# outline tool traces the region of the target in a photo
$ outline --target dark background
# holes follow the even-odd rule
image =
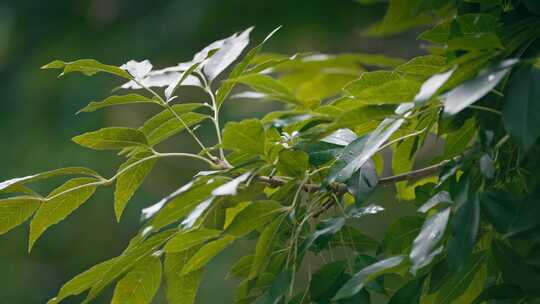
[[[122,159],[113,153],[89,151],[76,145],[68,139],[78,134],[105,126],[120,125],[136,127],[154,112],[152,108],[140,107],[111,108],[94,113],[85,113],[75,116],[75,112],[90,101],[104,99],[120,82],[106,75],[88,78],[76,73],[58,80],[56,71],[41,71],[38,67],[55,59],[94,58],[105,63],[119,65],[131,59],[150,59],[155,67],[171,66],[190,59],[194,53],[211,42],[254,25],[253,40],[258,41],[279,24],[284,28],[267,44],[266,51],[286,53],[317,51],[327,53],[353,52],[378,53],[408,58],[421,52],[414,33],[383,39],[364,38],[361,34],[369,24],[381,18],[385,10],[385,4],[363,6],[351,0],[285,0],[263,1],[246,0],[146,1],[113,0],[61,1],[57,0],[41,1],[1,0],[0,5],[0,128],[2,135],[0,145],[0,180],[27,175],[59,167],[79,165],[94,168],[105,176],[110,176]],[[148,206],[186,181],[198,170],[197,163],[175,160],[162,160],[128,206],[121,222],[116,224],[112,206],[112,188],[98,190],[97,194],[64,221],[48,230],[37,242],[31,254],[27,253],[28,225],[23,225],[0,237],[0,303],[42,303],[54,296],[61,285],[76,274],[101,261],[118,255],[138,228],[141,207]],[[246,244],[240,243],[217,258],[207,272],[199,297],[199,303],[230,303],[233,288],[237,282],[224,279],[224,275],[233,258],[245,249]],[[265,104],[232,101],[225,108],[225,121],[261,115],[270,108]],[[187,136],[178,136],[164,146],[169,150],[192,150],[196,148]],[[212,142],[214,138],[203,128],[202,133],[205,141]],[[204,96],[193,92],[189,97],[199,101]],[[51,184],[38,185],[40,190],[50,190]],[[95,303],[107,303],[107,294]],[[371,235],[380,236],[381,231],[371,231]],[[71,303],[78,303],[79,298],[72,298]],[[163,303],[161,295],[155,302]]]

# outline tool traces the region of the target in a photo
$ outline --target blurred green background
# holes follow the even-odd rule
[[[94,58],[102,62],[119,65],[131,59],[149,59],[158,68],[189,60],[193,54],[211,42],[254,25],[253,40],[259,41],[276,26],[283,25],[283,29],[267,44],[266,51],[286,53],[317,51],[327,53],[353,52],[376,53],[409,58],[421,52],[421,46],[415,42],[415,32],[381,40],[362,37],[363,30],[371,23],[382,18],[386,4],[363,6],[351,0],[277,0],[271,1],[227,0],[165,1],[91,0],[53,0],[47,1],[1,0],[0,7],[0,124],[3,134],[0,152],[0,180],[26,175],[59,167],[77,165],[94,168],[108,177],[123,159],[112,153],[85,150],[68,140],[75,135],[104,126],[119,125],[138,127],[143,120],[155,113],[155,109],[140,106],[116,108],[89,114],[85,113],[75,116],[75,112],[90,101],[104,99],[120,82],[106,75],[88,78],[75,73],[57,80],[55,72],[41,71],[39,67],[54,59]],[[112,188],[103,189],[63,222],[51,228],[36,244],[31,254],[27,253],[28,225],[22,225],[0,238],[0,303],[42,303],[54,296],[61,285],[76,274],[101,261],[118,255],[138,228],[141,208],[152,204],[185,182],[199,169],[198,164],[176,160],[162,160],[129,205],[120,224],[115,222],[112,205]],[[249,245],[240,243],[218,257],[204,279],[198,303],[230,303],[236,281],[223,279],[228,266]],[[232,101],[225,108],[224,120],[234,120],[261,115],[273,107],[259,102]],[[187,136],[177,136],[161,150],[192,150],[196,148]],[[207,143],[214,140],[205,127],[200,131]],[[204,96],[194,91],[185,96],[200,101]],[[95,303],[106,303],[110,295],[110,290]],[[78,303],[80,298],[72,298],[65,303]],[[39,185],[44,192],[53,185]],[[371,235],[380,236],[381,231],[372,230]],[[163,303],[161,295],[155,302]]]

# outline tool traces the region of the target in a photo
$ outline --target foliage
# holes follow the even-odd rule
[[[430,43],[430,54],[402,62],[398,59],[362,54],[299,54],[292,56],[260,53],[263,45],[275,32],[240,58],[247,46],[252,28],[215,42],[194,55],[191,61],[156,71],[149,61],[130,61],[119,67],[88,59],[66,62],[57,60],[45,65],[44,69],[61,69],[63,74],[79,72],[90,77],[103,72],[125,80],[122,89],[140,91],[92,102],[80,112],[90,112],[112,106],[143,102],[163,109],[139,128],[109,127],[75,136],[73,142],[94,150],[115,150],[126,160],[109,179],[87,168],[70,167],[0,182],[0,192],[7,196],[0,201],[0,233],[4,233],[31,218],[29,250],[49,227],[66,218],[93,195],[97,188],[115,184],[114,204],[117,220],[156,162],[163,158],[188,158],[206,163],[212,171],[199,172],[192,180],[154,205],[142,210],[144,225],[120,255],[95,266],[66,283],[49,303],[58,303],[67,297],[88,291],[84,304],[91,301],[110,285],[116,283],[112,303],[150,303],[163,282],[168,303],[193,303],[207,263],[240,238],[255,239],[253,251],[232,264],[230,275],[242,280],[236,292],[236,303],[368,303],[375,293],[394,303],[480,303],[493,300],[520,303],[538,301],[540,277],[538,261],[540,221],[538,166],[540,125],[535,119],[540,110],[538,55],[540,51],[538,8],[534,1],[415,1],[391,0],[386,17],[367,32],[372,35],[390,34],[421,24],[437,21],[434,27],[422,33],[419,38]],[[397,198],[418,207],[418,213],[402,217],[391,225],[381,243],[355,228],[364,218],[385,209],[367,202],[378,186],[396,183]],[[233,98],[253,98],[282,102],[284,110],[268,113],[263,119],[249,119],[221,126],[220,111]],[[200,148],[200,153],[158,152],[157,145],[181,132],[187,132]],[[443,155],[431,155],[428,166],[413,170],[429,136],[446,140]],[[28,184],[57,176],[75,176],[43,197],[30,188]],[[209,103],[191,104],[180,102],[177,93],[186,86],[196,86],[208,94]],[[207,147],[197,136],[197,127],[208,120],[216,131],[216,145]],[[344,258],[327,263],[312,272],[309,259],[324,258],[324,252],[340,252]],[[381,176],[384,149],[393,150],[392,176]],[[307,265],[310,279],[306,287],[300,284],[298,274]],[[228,77],[219,83],[215,80],[237,60]],[[237,86],[249,87],[248,91],[232,94]]]

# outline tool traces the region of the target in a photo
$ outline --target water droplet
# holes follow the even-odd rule
[[[495,80],[495,75],[492,74],[488,76],[488,81],[491,82]]]
[[[148,226],[146,227],[145,227],[141,233],[141,235],[143,238],[150,234],[152,232],[153,228],[152,226]]]

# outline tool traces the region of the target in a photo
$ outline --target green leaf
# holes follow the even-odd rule
[[[9,231],[15,227],[25,222],[39,207],[43,200],[37,197],[25,196],[21,196],[19,197],[14,197],[0,200],[0,235],[5,233]]]
[[[470,51],[492,49],[503,49],[503,45],[497,35],[493,33],[479,33],[472,35],[467,35],[450,39],[448,42],[448,50],[452,51],[459,50],[465,50]]]
[[[242,83],[249,86],[253,89],[259,92],[266,94],[271,98],[279,101],[283,101],[289,103],[302,107],[306,106],[295,97],[293,93],[283,84],[279,81],[269,76],[262,74],[246,74],[235,78],[227,80],[226,82]]]
[[[359,78],[356,80],[351,82],[344,87],[344,89],[349,95],[355,96],[362,93],[364,90],[376,87],[393,81],[398,81],[404,78],[398,74],[394,72],[381,70],[381,71],[364,72],[360,74]]]
[[[233,150],[255,154],[264,155],[265,132],[262,124],[259,120],[253,119],[250,119],[239,122],[231,122],[227,123],[223,131],[223,147]]]
[[[246,277],[247,279],[250,274],[250,270],[252,267],[253,262],[254,258],[254,255],[246,255],[237,260],[237,262],[232,265],[227,277],[235,277],[241,279],[245,279]]]
[[[417,95],[415,96],[414,101],[416,105],[422,105],[428,102],[443,86],[451,77],[456,70],[456,67],[455,67],[447,71],[439,74],[435,74],[428,78],[422,85]]]
[[[400,265],[404,261],[404,256],[394,256],[380,261],[375,263],[368,266],[356,273],[354,275],[351,279],[344,284],[334,297],[333,300],[337,300],[349,298],[353,296],[359,292],[365,285],[381,275],[392,272],[394,268]]]
[[[264,40],[258,45],[249,51],[244,57],[234,68],[229,75],[227,79],[233,79],[238,77],[244,74],[247,68],[252,61],[262,48],[265,42],[272,37],[274,33],[278,31],[281,27],[278,27],[268,34]],[[224,82],[221,86],[217,91],[216,96],[216,103],[219,108],[223,103],[234,87],[235,83],[233,82]]]
[[[342,217],[333,217],[321,221],[317,224],[316,229],[305,241],[303,248],[299,255],[301,258],[305,252],[310,249],[316,252],[318,252],[326,248],[328,244],[337,233],[344,227],[346,220]]]
[[[119,167],[118,171],[122,173],[117,177],[114,195],[115,200],[114,203],[114,207],[117,221],[119,221],[128,202],[150,172],[158,159],[141,159],[131,158]],[[128,166],[130,168],[125,170]]]
[[[460,85],[449,92],[443,97],[444,109],[445,114],[450,115],[455,115],[484,96],[496,87],[496,86],[510,70],[517,60],[512,59],[506,60],[481,71],[478,76]]]
[[[379,22],[371,26],[368,30],[367,34],[371,36],[378,36],[395,34],[406,30],[412,27],[429,23],[431,22],[433,17],[426,14],[420,14],[419,10],[424,0],[391,0],[387,11],[382,21]]]
[[[149,256],[136,263],[132,270],[127,273],[117,284],[114,293],[111,304],[121,304],[125,303],[142,304],[147,304],[151,302],[160,286],[161,281],[162,269],[161,262],[159,256]]]
[[[109,65],[103,64],[93,59],[81,59],[74,61],[70,62],[66,62],[58,60],[52,62],[43,66],[42,69],[63,69],[63,72],[59,75],[61,76],[68,73],[75,72],[80,72],[87,76],[92,76],[100,72],[103,72],[116,75],[128,79],[132,79],[130,74],[124,70],[116,66]]]
[[[536,227],[540,226],[540,205],[536,203],[539,197],[535,194],[525,197],[520,197],[514,194],[503,192],[491,192],[489,193],[484,193],[481,200],[482,212],[499,233],[501,233],[508,237],[525,232]]]
[[[221,185],[226,182],[222,179],[214,178],[212,182],[207,184],[201,181],[196,183],[190,184],[186,187],[182,187],[180,193],[175,194],[174,196],[165,200],[166,205],[161,206],[161,202],[158,204],[159,210],[148,224],[147,226],[154,230],[158,230],[181,219],[188,214],[198,205],[209,198],[213,189]]]
[[[477,239],[480,223],[480,206],[478,194],[469,196],[468,200],[457,209],[452,219],[451,228],[451,236],[448,243],[448,260],[449,264],[453,269],[460,270],[461,268],[470,257]]]
[[[441,71],[446,65],[446,58],[441,56],[433,55],[422,56],[416,57],[412,59],[406,63],[397,67],[396,71],[403,74],[407,76],[418,78],[419,80],[423,80]]]
[[[397,104],[412,101],[420,88],[420,83],[416,81],[407,79],[400,79],[383,83],[372,87],[366,88],[355,94],[354,97],[366,104]]]
[[[375,121],[379,121],[393,114],[394,114],[395,106],[391,105],[366,105],[358,107],[346,111],[335,120],[328,128],[328,130],[335,130],[343,128],[353,128],[366,123]]]
[[[200,229],[184,232],[176,235],[165,245],[164,249],[166,253],[172,253],[181,252],[190,249],[203,243],[208,240],[215,238],[221,235],[221,231],[212,229],[200,228]]]
[[[336,163],[327,177],[326,182],[329,184],[333,182],[345,182],[376,153],[382,144],[402,125],[405,120],[402,118],[387,118],[368,136],[361,137],[350,144],[344,149],[342,156],[346,154],[346,157],[342,157],[342,161]],[[400,115],[405,115],[414,105],[407,103],[401,105],[396,109],[396,113]]]
[[[444,147],[445,149],[444,156],[446,159],[450,159],[463,153],[468,147],[476,134],[478,129],[474,118],[470,118],[456,131],[449,133],[446,138]]]
[[[537,282],[540,282],[540,274],[531,266],[525,263],[522,257],[515,252],[512,248],[500,241],[494,240],[491,247],[493,257],[497,266],[501,271],[504,282],[514,284],[518,286],[528,293],[539,295],[538,286]]]
[[[177,104],[172,106],[172,111],[166,109],[146,121],[140,129],[147,136],[149,145],[153,146],[184,130],[186,125],[189,127],[199,123],[208,118],[210,116],[194,112],[189,112],[202,106],[201,104],[195,103]]]
[[[247,172],[239,176],[216,188],[212,191],[212,195],[217,196],[236,196],[238,193],[238,189],[241,183],[243,183],[247,181],[251,176],[251,172]]]
[[[370,159],[358,170],[354,173],[350,179],[346,183],[349,193],[352,194],[355,200],[356,206],[359,206],[367,201],[368,198],[372,193],[375,189],[378,183],[379,178],[376,170],[374,161]]]
[[[166,281],[166,289],[165,287],[167,303],[172,304],[194,304],[198,288],[203,276],[203,269],[198,270],[185,275],[181,274],[181,270],[195,253],[198,248],[190,248],[192,249],[177,253],[166,253],[165,260],[164,269]]]
[[[309,156],[305,152],[301,151],[290,150],[286,149],[287,150],[282,150],[279,154],[279,161],[277,164],[277,169],[282,173],[287,176],[298,177],[303,177],[306,173],[309,168]]]
[[[344,283],[340,281],[342,281],[343,275],[346,269],[347,265],[346,261],[338,261],[334,262],[325,264],[317,271],[311,276],[311,280],[309,283],[309,292],[311,300],[317,303],[328,303],[335,293],[340,286],[335,283]]]
[[[111,96],[107,98],[102,101],[95,101],[91,102],[86,106],[77,112],[77,114],[81,112],[93,112],[99,109],[112,106],[129,104],[140,103],[157,103],[156,100],[137,94],[129,94],[127,95],[119,95]]]
[[[272,252],[275,245],[279,239],[279,230],[281,225],[283,221],[283,217],[278,217],[263,230],[261,234],[257,243],[253,260],[249,272],[249,278],[255,278],[258,274],[263,272],[271,257],[273,252]]]
[[[95,177],[100,179],[100,175],[94,171],[90,169],[82,167],[65,167],[67,168],[62,168],[44,172],[18,178],[15,178],[1,182],[0,185],[0,191],[16,185],[21,185],[35,181],[65,175],[83,175]]]
[[[424,219],[418,216],[406,216],[400,218],[390,225],[385,235],[383,243],[385,251],[389,254],[401,254],[409,251],[415,238],[421,230]]]
[[[120,127],[109,127],[86,133],[73,137],[72,140],[76,143],[84,147],[96,150],[109,150],[122,149],[128,147],[146,146],[148,143],[147,139],[144,133],[136,129]]]
[[[442,248],[435,249],[436,247],[443,237],[446,229],[450,213],[451,208],[446,208],[446,209],[439,211],[435,214],[425,221],[419,234],[414,240],[412,248],[409,257],[412,264],[411,269],[411,273],[415,274],[418,270],[427,265],[433,260],[433,258],[441,252]]]
[[[207,263],[228,246],[236,239],[235,236],[230,235],[226,235],[221,238],[217,240],[208,243],[202,246],[189,260],[182,268],[181,274],[185,275],[198,270],[204,267]]]
[[[398,291],[392,295],[388,304],[420,304],[420,297],[422,293],[422,287],[424,278],[418,278],[410,281],[398,289]]]
[[[531,147],[540,135],[540,106],[540,89],[537,84],[540,83],[540,70],[534,66],[530,65],[526,65],[520,67],[511,75],[505,95],[503,113],[503,122],[510,135],[527,150]]]
[[[255,302],[257,304],[278,304],[282,300],[288,289],[292,280],[292,277],[290,273],[286,271],[284,271],[277,275],[270,288],[264,295]]]
[[[111,267],[116,261],[116,257],[98,264],[83,272],[79,274],[63,285],[56,297],[53,298],[48,301],[47,304],[55,304],[59,303],[64,299],[70,296],[77,295],[91,288]]]
[[[35,242],[47,228],[61,221],[74,211],[90,198],[95,191],[98,185],[98,180],[94,178],[73,178],[51,192],[44,203],[39,208],[31,222],[30,226],[29,251],[31,250]]]
[[[269,222],[278,214],[283,212],[287,209],[277,202],[275,201],[255,201],[240,212],[226,229],[225,233],[238,237],[243,236],[256,229],[263,226]]]
[[[486,252],[477,252],[465,266],[462,271],[456,272],[447,280],[436,295],[435,299],[435,303],[439,304],[462,303],[471,303],[480,293],[485,282],[485,277],[487,254]]]
[[[156,251],[176,233],[177,229],[172,229],[160,232],[139,243],[136,243],[128,248],[124,253],[115,259],[115,261],[109,269],[94,283],[83,304],[87,304],[100,294],[107,285],[111,284],[116,279],[131,269],[140,261]]]
[[[524,299],[523,291],[518,287],[513,285],[507,284],[498,284],[490,286],[483,290],[481,294],[476,298],[472,304],[478,304],[486,302],[490,300],[501,300],[501,301],[514,299],[515,300]]]

